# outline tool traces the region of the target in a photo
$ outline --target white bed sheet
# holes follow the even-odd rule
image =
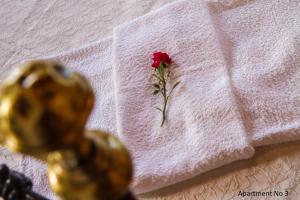
[[[85,45],[111,35],[114,26],[144,14],[174,0],[68,0],[64,1],[54,0],[1,0],[0,13],[0,80],[13,68],[19,65],[25,60],[32,59],[65,51]],[[295,200],[300,199],[300,142],[294,142],[257,148],[256,154],[251,160],[239,161],[204,174],[192,179],[161,190],[140,196],[140,199],[155,200],[207,200],[252,199],[238,196],[239,191],[289,191],[288,197],[262,197],[254,199],[290,199]],[[47,183],[44,164],[24,156],[10,153],[4,148],[0,148],[0,163],[5,163],[14,169],[25,173],[31,177],[38,174],[34,180],[36,190],[44,195],[51,196],[47,191]]]

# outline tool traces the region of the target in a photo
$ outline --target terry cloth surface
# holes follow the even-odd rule
[[[113,62],[116,98],[117,126],[119,136],[130,149],[134,159],[135,167],[135,177],[134,188],[139,192],[146,192],[178,182],[231,162],[250,157],[254,151],[249,145],[243,125],[231,88],[231,81],[228,75],[228,70],[220,47],[219,40],[206,3],[196,0],[179,1],[121,26],[115,29],[113,37]],[[174,75],[173,80],[181,80],[180,84],[175,90],[169,102],[166,127],[160,128],[161,114],[154,107],[162,104],[161,97],[153,96],[153,82],[151,76],[153,69],[151,65],[151,53],[156,50],[168,52],[174,61],[170,68]]]
[[[226,58],[226,64],[230,70],[230,74],[234,87],[234,93],[244,119],[245,126],[247,130],[252,136],[252,142],[254,146],[278,143],[300,139],[300,27],[300,1],[237,1],[238,3],[233,6],[228,6],[217,3],[209,3],[210,11],[213,18],[213,23],[217,30],[222,46],[223,53]]]
[[[276,1],[241,1],[233,7],[214,2],[207,3],[193,0],[180,0],[116,28],[112,37],[74,51],[55,57],[71,68],[81,72],[89,78],[96,93],[96,106],[89,122],[89,128],[104,129],[117,134],[126,144],[133,155],[136,169],[133,187],[139,193],[154,190],[192,177],[198,174],[233,161],[250,157],[255,152],[248,142],[255,146],[299,139],[300,96],[299,37],[299,4]],[[182,81],[171,97],[168,109],[168,120],[165,128],[160,128],[161,115],[153,107],[162,104],[161,98],[152,96],[151,67],[151,53],[156,50],[167,51],[175,63],[170,67],[174,74],[173,81],[180,80]]]

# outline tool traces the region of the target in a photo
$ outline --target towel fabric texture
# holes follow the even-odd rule
[[[47,58],[59,60],[67,66],[84,74],[91,82],[96,94],[96,105],[87,128],[103,129],[118,135],[129,149],[134,159],[135,173],[133,188],[137,193],[143,193],[173,184],[234,161],[251,157],[254,153],[254,146],[270,144],[300,139],[300,66],[300,5],[295,2],[273,1],[255,1],[207,2],[196,0],[179,0],[160,9],[115,28],[113,36],[90,45],[61,55]],[[169,102],[166,126],[160,127],[161,114],[154,107],[162,104],[160,97],[152,95],[151,66],[151,55],[154,50],[165,51],[170,55],[175,63],[169,67],[173,74],[171,82],[181,81],[180,85],[175,89]]]
[[[227,60],[226,63],[230,72],[234,88],[234,93],[242,114],[247,132],[251,134],[252,140],[252,145],[257,146],[271,144],[300,139],[300,58],[300,1],[278,1],[238,1],[240,4],[232,7],[228,6],[221,7],[217,4],[211,4],[210,9],[214,19],[214,24],[217,30],[222,45],[224,56]]]

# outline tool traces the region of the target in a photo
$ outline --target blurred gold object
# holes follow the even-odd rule
[[[115,137],[106,133],[98,131],[87,131],[88,137],[92,140],[87,140],[85,146],[76,146],[72,149],[50,153],[48,157],[49,177],[52,188],[62,199],[73,199],[71,200],[82,199],[97,200],[102,199],[106,200],[113,199],[117,199],[124,195],[132,176],[132,167],[129,154],[123,144]]]
[[[49,179],[52,189],[64,200],[80,200],[84,199],[91,200],[118,200],[127,192],[132,175],[132,164],[130,156],[126,148],[116,137],[102,131],[85,131],[85,125],[94,103],[94,94],[87,80],[81,75],[67,69],[59,63],[48,61],[34,61],[17,70],[5,80],[0,89],[0,142],[10,150],[28,154],[45,160],[48,164]]]
[[[1,97],[0,102],[0,118],[1,142],[11,150],[29,154],[35,156],[41,152],[46,152],[66,148],[76,142],[81,140],[85,124],[89,114],[93,108],[94,96],[91,87],[83,76],[71,71],[56,63],[49,62],[35,61],[27,64],[22,68],[18,69],[1,84],[0,93]]]

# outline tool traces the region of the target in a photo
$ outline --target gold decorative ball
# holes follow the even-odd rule
[[[64,200],[80,200],[84,199],[93,200],[116,200],[126,193],[130,182],[131,181],[133,168],[130,156],[124,145],[114,136],[104,132],[98,131],[86,131],[87,139],[83,141],[74,148],[62,151],[53,152],[48,155],[48,171],[51,188],[57,194]]]
[[[67,148],[71,145],[80,141],[83,136],[84,128],[88,116],[92,109],[94,101],[94,96],[91,88],[87,80],[79,74],[71,71],[67,69],[59,63],[48,61],[35,61],[29,63],[13,72],[4,82],[0,88],[0,142],[10,150],[28,154],[39,157],[39,153]]]

